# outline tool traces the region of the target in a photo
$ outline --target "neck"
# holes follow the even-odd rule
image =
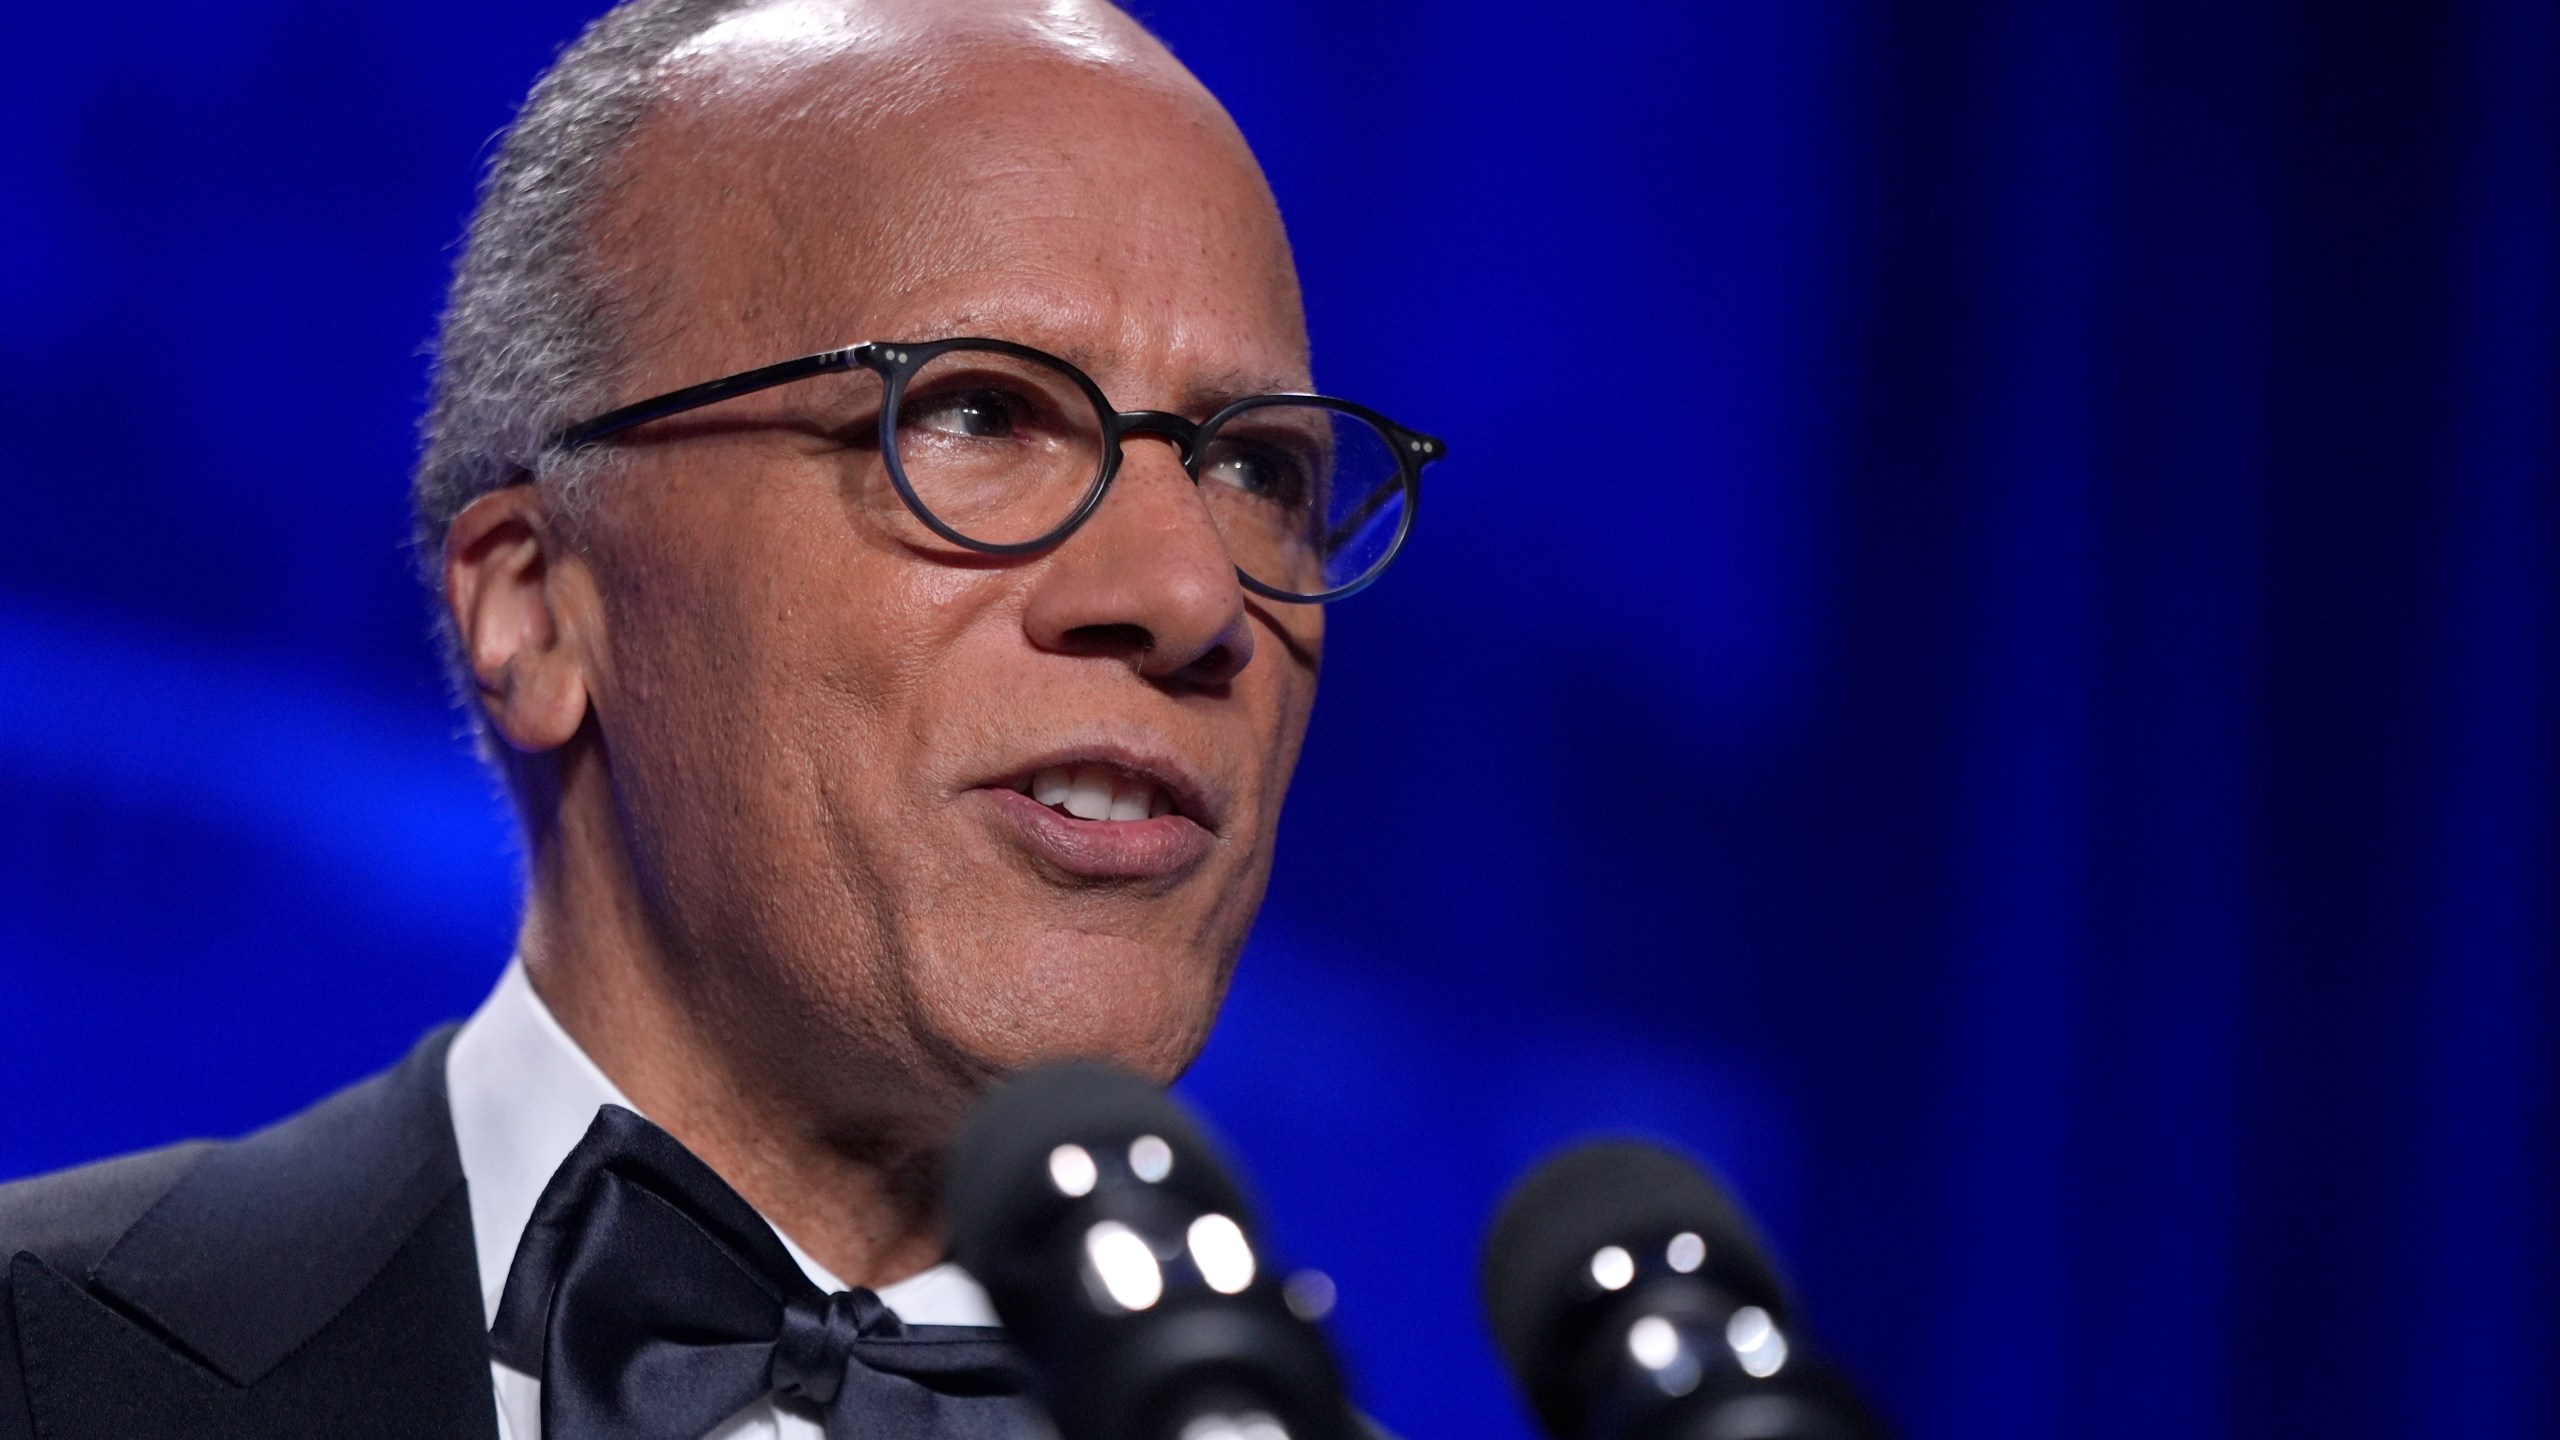
[[[744,987],[688,985],[643,905],[612,811],[593,767],[565,758],[551,824],[530,828],[532,861],[519,951],[533,988],[570,1036],[639,1109],[709,1165],[772,1224],[848,1285],[879,1287],[909,1277],[942,1259],[943,1247],[934,1199],[939,1148],[919,1137],[933,1132],[892,1114],[848,1115],[815,1086],[793,1083],[798,1027],[765,1025],[722,1001]]]

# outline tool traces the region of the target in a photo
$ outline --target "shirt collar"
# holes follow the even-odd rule
[[[542,1190],[605,1103],[636,1108],[562,1027],[530,985],[520,960],[511,960],[495,988],[454,1039],[446,1060],[448,1098],[468,1197],[486,1316],[493,1323],[513,1256]],[[982,1289],[956,1265],[944,1263],[877,1291],[886,1306],[910,1324],[994,1325],[992,1308]],[[812,1282],[829,1292],[848,1288],[778,1228],[775,1233]]]

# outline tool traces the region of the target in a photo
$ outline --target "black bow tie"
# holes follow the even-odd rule
[[[1020,1395],[1027,1381],[1018,1356],[992,1327],[906,1325],[867,1288],[827,1295],[809,1281],[768,1225],[716,1174],[667,1133],[627,1109],[606,1105],[542,1193],[510,1271],[491,1339],[497,1360],[542,1380],[543,1440],[696,1440],[767,1394],[821,1409],[828,1440],[1007,1440],[1050,1433],[1037,1411]]]

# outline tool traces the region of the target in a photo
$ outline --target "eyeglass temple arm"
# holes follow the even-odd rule
[[[557,433],[543,447],[550,451],[572,451],[639,425],[830,370],[843,369],[859,363],[860,345],[804,356],[675,390],[607,413]]]

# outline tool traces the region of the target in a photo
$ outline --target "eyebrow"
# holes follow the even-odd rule
[[[961,310],[929,317],[917,339],[972,335],[1011,340],[1056,354],[1090,374],[1104,366],[1095,347],[1040,334],[1038,327],[1026,327],[980,312]],[[1306,393],[1314,389],[1310,381],[1261,371],[1226,369],[1190,379],[1174,402],[1175,413],[1207,415],[1238,399],[1264,394]],[[1159,397],[1146,397],[1132,408],[1146,409],[1166,408]],[[1133,396],[1112,395],[1115,405],[1129,406]]]
[[[1187,409],[1205,413],[1216,410],[1235,400],[1256,395],[1282,393],[1304,393],[1314,388],[1307,382],[1278,379],[1258,372],[1228,371],[1195,380],[1186,387],[1182,398]]]

